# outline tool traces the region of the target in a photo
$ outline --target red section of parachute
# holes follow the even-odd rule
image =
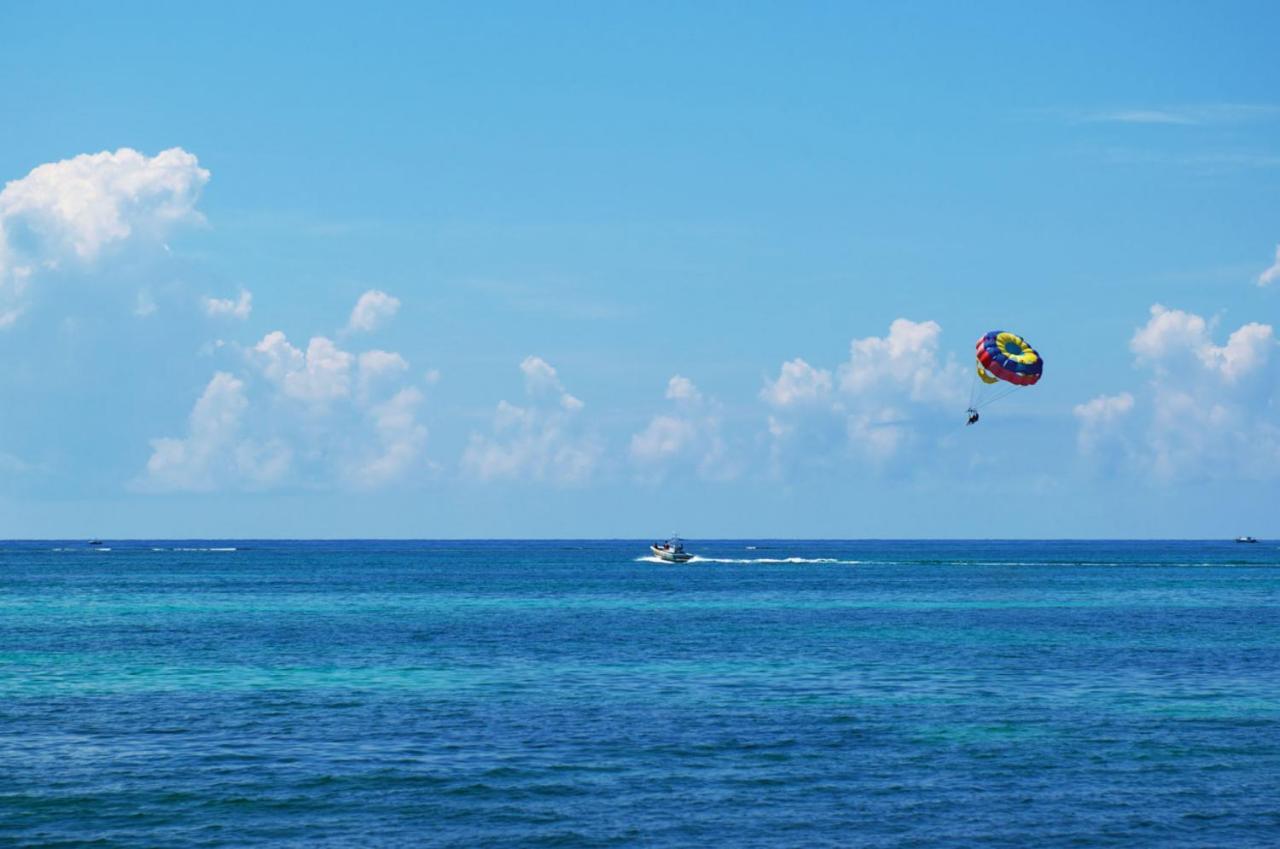
[[[1040,374],[1027,375],[1014,372],[1006,369],[997,363],[983,343],[984,339],[979,339],[976,349],[978,360],[989,373],[1001,379],[1014,384],[1027,386],[1035,384],[1039,380]]]

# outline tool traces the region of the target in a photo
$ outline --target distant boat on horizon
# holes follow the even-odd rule
[[[88,546],[101,546],[105,543],[100,539],[92,539],[88,541]]]
[[[1234,539],[1235,543],[1256,543],[1259,541],[1257,539],[1250,536],[1241,536]]]

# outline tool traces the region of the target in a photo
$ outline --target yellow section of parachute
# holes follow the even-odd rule
[[[1026,365],[1032,365],[1040,359],[1034,350],[1018,335],[1004,330],[996,336],[996,344],[1001,353],[1006,357],[1016,362]]]
[[[999,382],[997,378],[984,370],[981,364],[977,364],[977,375],[984,383],[989,385]]]

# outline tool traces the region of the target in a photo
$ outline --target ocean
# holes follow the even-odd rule
[[[98,551],[78,542],[0,542],[0,846],[79,847],[686,847],[1273,847],[1280,843],[1280,544],[1217,542],[691,541],[700,559],[679,567],[645,559],[647,541],[422,542],[108,541]]]

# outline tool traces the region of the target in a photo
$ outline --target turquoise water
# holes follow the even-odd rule
[[[0,846],[690,846],[780,847],[1275,846],[1280,835],[1280,545],[1182,542],[690,542],[705,559],[680,567],[647,561],[645,542],[108,542],[100,552],[78,543],[0,543]]]

